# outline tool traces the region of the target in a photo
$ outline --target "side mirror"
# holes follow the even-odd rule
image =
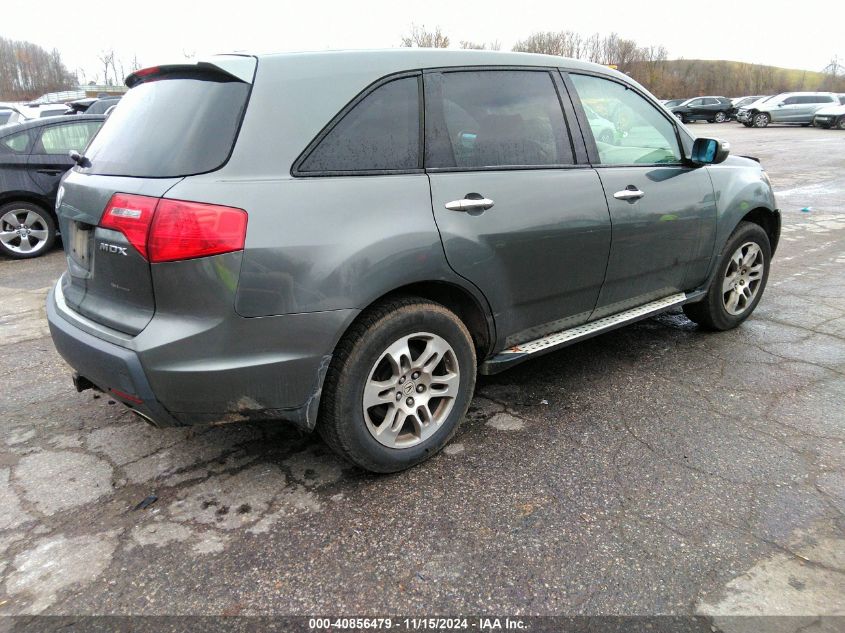
[[[691,159],[693,163],[701,165],[712,164],[717,164],[725,161],[729,154],[730,150],[730,145],[728,142],[709,138],[697,138],[694,142],[691,154]]]

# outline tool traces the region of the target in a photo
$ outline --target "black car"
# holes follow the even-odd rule
[[[68,153],[74,150],[82,152],[103,124],[105,117],[101,115],[80,115],[71,119],[62,116],[37,119],[18,124],[0,128],[0,253],[13,258],[27,258],[39,256],[49,250],[56,237],[55,205],[60,178],[74,164]]]
[[[681,104],[670,109],[676,117],[685,123],[698,120],[702,120],[721,123],[728,120],[732,105],[731,101],[725,97],[717,96],[704,96],[690,99]]]

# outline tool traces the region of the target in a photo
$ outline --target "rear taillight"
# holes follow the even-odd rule
[[[153,198],[126,194],[115,194],[106,209],[99,226],[122,232],[141,255],[153,263],[175,261],[196,258],[243,250],[247,223],[247,213],[241,209],[203,203]]]
[[[247,221],[247,213],[240,209],[201,203],[162,199],[158,204],[154,217],[148,241],[151,262],[166,262],[207,256],[242,250],[244,246]]]
[[[118,193],[113,195],[100,221],[100,227],[116,230],[124,234],[130,243],[144,258],[148,258],[147,241],[149,230],[159,199],[143,196]]]

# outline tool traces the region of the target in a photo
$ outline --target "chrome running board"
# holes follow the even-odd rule
[[[697,297],[698,293],[689,294],[681,292],[649,303],[590,322],[511,347],[484,362],[478,369],[481,374],[494,374],[524,360],[592,337],[662,312],[672,307],[683,304]]]

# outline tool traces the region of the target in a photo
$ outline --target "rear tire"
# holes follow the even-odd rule
[[[397,472],[418,464],[439,452],[456,431],[471,402],[476,378],[476,356],[472,339],[466,327],[456,315],[442,305],[417,297],[406,297],[383,302],[366,310],[349,329],[338,345],[326,376],[317,426],[318,431],[329,446],[342,457],[367,470],[380,473]]]
[[[840,130],[845,130],[845,116],[841,117],[840,117],[836,125],[836,127]]]
[[[13,259],[24,259],[37,257],[43,255],[51,249],[56,239],[56,224],[51,214],[40,206],[29,202],[11,202],[0,207],[0,252]]]
[[[751,315],[762,297],[767,282],[771,257],[771,248],[767,234],[757,223],[741,222],[728,240],[722,251],[716,272],[706,295],[701,301],[682,306],[687,318],[706,329],[721,331],[735,328]]]

